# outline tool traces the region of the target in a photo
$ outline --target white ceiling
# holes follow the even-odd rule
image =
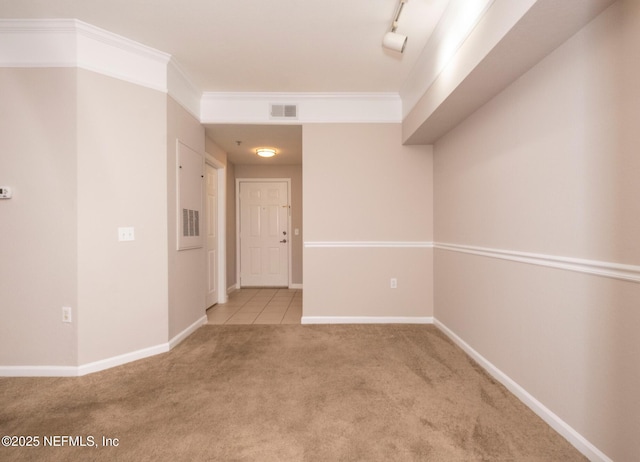
[[[406,111],[418,107],[415,117],[407,113],[403,123],[410,135],[404,142],[411,144],[429,144],[458,123],[574,33],[614,0],[406,0],[397,31],[410,37],[404,55],[384,50],[381,45],[382,38],[389,29],[400,0],[145,0],[0,0],[0,19],[76,19],[170,54],[201,92],[262,94],[333,93],[400,94]],[[217,125],[205,125],[206,132],[229,156],[233,163],[300,164],[302,157],[302,130],[300,126],[268,125]],[[442,70],[437,65],[445,48],[457,53],[455,46],[467,49],[467,62],[480,58],[441,101],[440,86],[432,85]],[[275,147],[280,153],[269,161],[258,159],[254,149],[264,146]],[[501,26],[505,35],[484,54],[477,54]],[[440,102],[428,111],[417,102],[426,96]],[[457,59],[445,65],[455,71]],[[478,29],[478,40],[467,39]],[[490,11],[486,20],[481,10]]]
[[[276,125],[244,125],[232,124],[228,125],[214,124],[207,126],[207,134],[221,148],[231,156],[234,164],[285,165],[297,165],[302,163],[302,126]],[[271,147],[276,148],[277,153],[275,157],[267,159],[257,156],[255,150],[260,147]]]
[[[383,35],[389,30],[399,0],[82,0],[0,0],[0,18],[75,18],[172,55],[201,91],[244,92],[397,92],[406,78],[438,21],[448,0],[408,0],[399,22],[398,32],[410,36],[404,54],[384,51],[381,45]]]
[[[398,92],[406,79],[450,0],[408,0],[402,11],[397,32],[409,36],[404,54],[387,51],[381,47],[382,36],[389,30],[398,5],[397,0],[100,0],[0,0],[0,18],[8,19],[57,18],[75,18],[172,55],[196,86],[204,92]],[[256,145],[274,145],[284,154],[272,162],[301,163],[301,127],[290,127],[217,125],[206,127],[208,135],[227,152],[232,163],[244,163],[256,157],[249,155]],[[244,141],[239,147],[235,140]]]

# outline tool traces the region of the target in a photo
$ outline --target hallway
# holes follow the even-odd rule
[[[232,292],[227,303],[214,305],[207,310],[208,324],[228,324],[300,324],[302,313],[302,290],[282,288],[244,288]]]

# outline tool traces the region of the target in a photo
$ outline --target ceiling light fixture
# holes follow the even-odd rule
[[[256,154],[262,157],[268,158],[271,157],[275,156],[276,152],[276,150],[272,148],[260,148],[256,150]]]
[[[406,45],[408,37],[397,33],[396,32],[398,25],[398,21],[404,5],[407,0],[400,0],[398,8],[393,21],[391,31],[386,33],[384,37],[382,43],[383,47],[388,49],[394,51],[402,53]]]

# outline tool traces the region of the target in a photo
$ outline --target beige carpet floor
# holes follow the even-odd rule
[[[0,434],[39,437],[39,447],[0,447],[0,460],[77,461],[524,461],[582,461],[587,460],[524,405],[489,376],[433,326],[395,325],[302,326],[298,325],[250,326],[204,326],[171,352],[87,376],[75,378],[0,378]],[[103,436],[117,441],[118,446],[102,446]],[[69,441],[62,436],[81,437]],[[70,442],[89,446],[68,446]]]

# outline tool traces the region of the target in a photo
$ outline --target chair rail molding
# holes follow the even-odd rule
[[[434,243],[429,241],[304,241],[304,248],[434,248]]]
[[[433,245],[435,249],[463,253],[524,263],[589,274],[637,283],[640,283],[640,266],[569,257],[491,248],[437,242]]]

